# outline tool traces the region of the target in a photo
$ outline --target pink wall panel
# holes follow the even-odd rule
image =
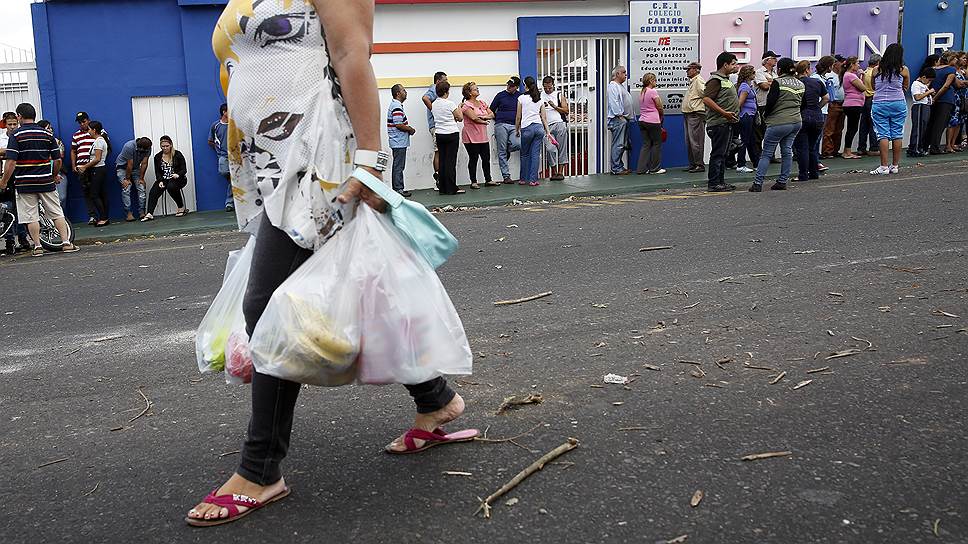
[[[727,49],[727,40],[732,40],[728,45],[739,58],[741,64],[745,64],[743,56],[738,50],[743,49],[749,49],[750,63],[758,65],[764,51],[765,35],[765,12],[736,12],[701,16],[701,37],[700,41],[701,63],[703,67],[703,77],[708,79],[707,74],[716,70],[715,60],[720,53]]]

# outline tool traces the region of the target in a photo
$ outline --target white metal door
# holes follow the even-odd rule
[[[8,46],[0,46],[0,106],[3,112],[12,111],[21,103],[30,103],[37,109],[38,119],[43,118],[35,60],[33,52]]]
[[[614,67],[626,64],[627,53],[626,36],[620,35],[577,36],[569,35],[539,36],[537,51],[538,83],[547,74],[555,78],[557,87],[568,99],[571,111],[568,117],[569,135],[570,163],[563,174],[567,176],[585,176],[591,173],[608,172],[610,140],[607,128],[607,85]]]
[[[159,139],[164,135],[170,136],[174,143],[174,148],[182,153],[186,159],[188,172],[188,183],[182,192],[188,210],[196,210],[195,182],[189,109],[189,101],[187,96],[168,96],[164,97],[132,97],[132,106],[135,137],[147,137],[151,139],[153,153],[160,151]],[[160,201],[154,215],[166,215],[175,213],[177,208],[166,192]],[[146,176],[149,189],[156,179],[153,160],[149,160],[148,170]],[[114,142],[115,147],[119,149],[123,142]]]

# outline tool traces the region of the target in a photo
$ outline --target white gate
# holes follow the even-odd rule
[[[567,176],[579,176],[610,171],[610,140],[607,128],[607,86],[611,76],[611,70],[618,65],[626,65],[627,53],[626,37],[621,35],[575,36],[539,36],[537,48],[538,85],[546,74],[555,78],[557,87],[568,99],[571,111],[568,117],[569,135],[570,163],[563,174]]]
[[[174,148],[183,154],[187,163],[188,184],[182,192],[187,209],[196,211],[195,180],[192,149],[191,126],[189,112],[189,101],[187,96],[167,96],[163,97],[132,97],[132,107],[135,138],[147,137],[152,140],[152,154],[160,151],[159,138],[164,135],[170,136],[174,143]],[[166,192],[164,198],[160,199],[155,215],[166,215],[176,213],[177,207]],[[153,160],[149,160],[149,164],[146,176],[149,189],[156,179]],[[115,147],[119,149],[124,142],[114,142]]]
[[[17,105],[25,102],[31,104],[37,109],[38,119],[43,118],[34,52],[0,44],[0,107],[3,112],[14,111]]]

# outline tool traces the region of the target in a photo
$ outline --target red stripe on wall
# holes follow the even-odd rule
[[[519,51],[519,42],[515,40],[493,41],[454,41],[432,42],[396,42],[374,43],[373,50],[376,54],[396,53],[434,53],[457,52]]]

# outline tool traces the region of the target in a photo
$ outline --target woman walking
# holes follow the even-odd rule
[[[781,173],[776,183],[772,186],[770,190],[785,190],[792,170],[794,141],[802,126],[802,120],[800,112],[805,86],[795,75],[795,62],[789,58],[781,58],[777,64],[778,76],[772,83],[769,91],[765,108],[766,131],[764,137],[764,147],[760,159],[754,181],[749,190],[751,192],[761,192],[765,176],[777,146],[781,148]]]
[[[851,148],[859,127],[860,118],[863,113],[866,87],[858,73],[860,69],[860,64],[857,57],[850,57],[843,63],[841,74],[845,96],[843,106],[847,121],[843,155],[843,159],[861,159],[860,155],[852,153]]]
[[[465,190],[459,188],[457,184],[456,171],[460,140],[460,127],[459,122],[463,121],[462,109],[449,99],[451,85],[446,81],[442,81],[436,84],[437,99],[433,103],[431,111],[434,118],[435,128],[435,136],[440,157],[439,184],[439,194],[450,195],[465,194]]]
[[[276,288],[342,227],[341,206],[358,201],[377,209],[385,209],[385,203],[351,176],[348,155],[358,167],[378,178],[382,176],[382,164],[372,156],[381,149],[381,113],[377,86],[370,59],[374,4],[372,0],[266,0],[254,11],[250,2],[230,0],[215,30],[214,47],[222,66],[231,119],[229,154],[237,216],[242,230],[258,230],[249,281],[243,304],[247,332],[250,336]],[[289,450],[294,411],[302,385],[255,372],[251,380],[252,412],[237,471],[224,484],[189,511],[185,522],[204,527],[233,521],[290,494],[280,467]],[[390,453],[411,453],[452,441],[439,428],[462,415],[465,404],[442,377],[427,382],[406,387],[415,401],[417,415],[409,430],[386,447]],[[291,123],[285,139],[264,130],[278,115],[279,104],[298,104],[300,120]],[[270,180],[275,187],[269,195],[260,191]],[[272,94],[278,99],[270,104],[264,98]],[[342,185],[322,181],[347,179]],[[307,164],[316,171],[306,176]]]
[[[903,64],[903,47],[895,42],[887,47],[878,66],[873,73],[872,82],[874,93],[872,109],[872,120],[879,144],[880,156],[880,167],[871,171],[871,175],[898,174],[903,144],[904,128],[907,115],[907,103],[904,90],[910,87],[910,75],[908,67]],[[893,157],[888,158],[891,151]]]
[[[811,76],[811,63],[807,61],[801,61],[796,64],[796,75],[804,85],[804,90],[801,108],[802,127],[796,138],[795,143],[799,172],[797,181],[803,181],[819,179],[819,143],[822,136],[825,119],[821,109],[828,103],[828,91],[824,82]]]
[[[177,207],[176,217],[183,217],[186,213],[181,190],[187,185],[187,161],[181,152],[174,149],[173,140],[167,135],[161,137],[159,142],[161,150],[154,157],[154,164],[156,180],[149,192],[146,208],[147,214],[140,220],[145,223],[154,219],[153,213],[156,209],[159,198],[166,192],[170,195]]]
[[[756,144],[754,134],[757,112],[756,93],[754,87],[756,68],[751,65],[744,65],[738,75],[738,96],[741,107],[740,114],[739,128],[742,145],[738,151],[737,166],[737,172],[746,173],[752,173],[756,171],[747,165],[747,155],[753,167],[759,164],[760,152]]]
[[[471,189],[479,189],[480,186],[477,181],[477,165],[480,160],[485,181],[484,186],[498,186],[499,184],[493,182],[490,169],[490,154],[489,139],[487,129],[489,122],[495,117],[485,101],[479,100],[480,92],[475,82],[467,82],[462,89],[464,100],[461,106],[464,121],[461,138],[469,157],[468,168],[469,172]]]
[[[529,76],[525,80],[526,92],[518,98],[518,106],[516,118],[516,133],[521,139],[521,174],[520,185],[540,186],[538,179],[540,164],[540,154],[544,139],[550,132],[547,122],[546,112],[541,99],[541,91],[538,87],[534,78]]]
[[[663,104],[656,89],[657,79],[654,73],[645,73],[642,79],[643,89],[640,96],[640,115],[638,123],[643,142],[638,161],[638,169],[637,174],[665,174],[666,170],[661,168],[662,135],[664,116]]]

